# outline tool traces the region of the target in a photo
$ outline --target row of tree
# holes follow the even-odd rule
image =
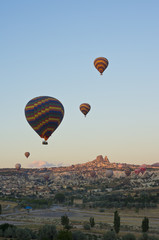
[[[119,233],[120,229],[120,217],[118,211],[115,211],[114,214],[114,229],[117,234]],[[141,229],[142,227],[142,232],[144,233],[148,231],[149,229],[149,219],[147,217],[144,217],[143,221],[142,219]]]
[[[5,223],[5,224],[0,225],[0,237],[3,237],[11,239],[24,240],[34,240],[32,239],[41,240],[136,240],[136,238],[134,234],[130,233],[128,233],[121,237],[118,236],[112,228],[111,231],[107,231],[105,234],[101,235],[89,233],[84,233],[80,231],[73,231],[73,232],[67,229],[67,228],[69,224],[69,220],[67,216],[66,215],[61,217],[61,222],[64,227],[64,229],[59,231],[57,231],[56,226],[52,225],[45,225],[41,227],[38,231],[33,231],[27,228],[19,228],[13,225]],[[159,238],[150,236],[145,233],[143,233],[143,235],[137,240],[159,240]],[[94,226],[94,222],[93,218],[90,218],[90,224],[93,223],[92,227]],[[116,212],[115,217],[116,221],[119,222],[119,219]],[[117,229],[119,229],[117,226],[116,231]]]

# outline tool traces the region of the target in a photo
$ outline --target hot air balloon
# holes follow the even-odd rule
[[[106,176],[107,178],[111,178],[113,175],[113,171],[111,170],[106,170]]]
[[[25,115],[27,120],[30,125],[40,137],[44,139],[43,144],[47,144],[47,140],[60,124],[61,123],[64,116],[64,108],[61,102],[55,98],[47,96],[41,96],[32,99],[28,102],[25,108]]]
[[[118,168],[122,169],[123,168],[123,164],[118,164]]]
[[[81,107],[79,107],[81,112],[86,116],[90,110],[91,108],[91,107],[88,103],[84,103],[79,106]]]
[[[19,164],[18,162],[15,166],[16,169],[19,170],[20,170],[21,166],[20,162]]]
[[[107,59],[103,57],[99,57],[94,60],[94,64],[95,68],[100,72],[101,76],[107,67],[109,63]]]
[[[141,168],[139,168],[141,173],[142,173],[143,175],[146,170],[146,165],[144,164],[139,167]]]
[[[140,173],[140,169],[135,169],[135,174],[138,175]]]
[[[30,154],[29,152],[25,152],[24,156],[25,155],[27,158],[31,155]]]
[[[126,168],[125,171],[126,176],[128,176],[132,173],[131,172],[130,168]]]

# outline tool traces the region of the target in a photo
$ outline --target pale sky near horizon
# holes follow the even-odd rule
[[[159,0],[138,0],[130,1],[124,0],[102,1],[92,0],[68,1],[48,0],[29,0],[25,1],[17,0],[0,0],[0,74],[1,90],[0,99],[1,111],[0,168],[11,167],[20,162],[23,167],[29,167],[34,161],[39,167],[42,162],[55,165],[62,164],[67,165],[87,162],[95,159],[97,155],[107,155],[111,162],[116,162],[138,164],[159,162],[159,13]],[[48,140],[48,146],[42,145],[42,140],[27,123],[24,113],[25,106],[29,100],[38,96],[52,96],[61,101],[65,109],[65,115],[61,124]],[[102,77],[93,65],[94,58],[101,56],[106,57],[110,62]],[[85,118],[79,110],[79,105],[87,101],[91,106],[91,110]],[[28,159],[23,155],[27,150],[32,154]]]

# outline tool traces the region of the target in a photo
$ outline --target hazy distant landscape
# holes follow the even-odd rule
[[[22,168],[18,169],[0,169],[0,195],[2,210],[0,217],[0,224],[8,223],[13,224],[18,227],[28,227],[33,230],[37,230],[45,224],[54,224],[59,230],[62,229],[61,220],[61,216],[68,215],[73,232],[79,230],[88,234],[94,234],[98,237],[113,228],[113,217],[116,210],[119,212],[121,220],[120,235],[121,236],[128,232],[140,237],[141,233],[141,224],[144,217],[148,217],[150,222],[149,227],[149,235],[159,234],[158,226],[159,220],[159,166],[146,165],[143,173],[137,173],[134,169],[140,169],[139,165],[120,163],[111,163],[107,156],[98,155],[95,160],[82,164],[78,164],[65,167],[60,167],[36,169],[28,169]],[[93,217],[95,221],[95,226],[89,230],[84,229],[84,225],[89,222],[90,217]],[[130,169],[130,176],[126,175],[126,169]],[[112,175],[106,175],[111,169]]]

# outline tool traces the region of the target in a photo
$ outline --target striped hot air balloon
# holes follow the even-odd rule
[[[86,116],[90,110],[91,108],[91,107],[88,103],[84,103],[79,106],[81,107],[79,107],[81,112]]]
[[[126,168],[125,171],[126,176],[128,176],[132,173],[131,172],[130,168]]]
[[[25,108],[25,115],[28,122],[38,135],[45,140],[42,144],[47,144],[47,140],[60,124],[64,116],[64,108],[61,102],[55,98],[46,96],[42,96],[31,99],[28,103]]]
[[[94,60],[94,64],[95,68],[100,72],[101,76],[105,70],[108,66],[109,63],[107,59],[103,57],[99,57]]]
[[[15,166],[16,169],[19,170],[20,170],[21,166],[20,162],[19,164],[18,162]]]

